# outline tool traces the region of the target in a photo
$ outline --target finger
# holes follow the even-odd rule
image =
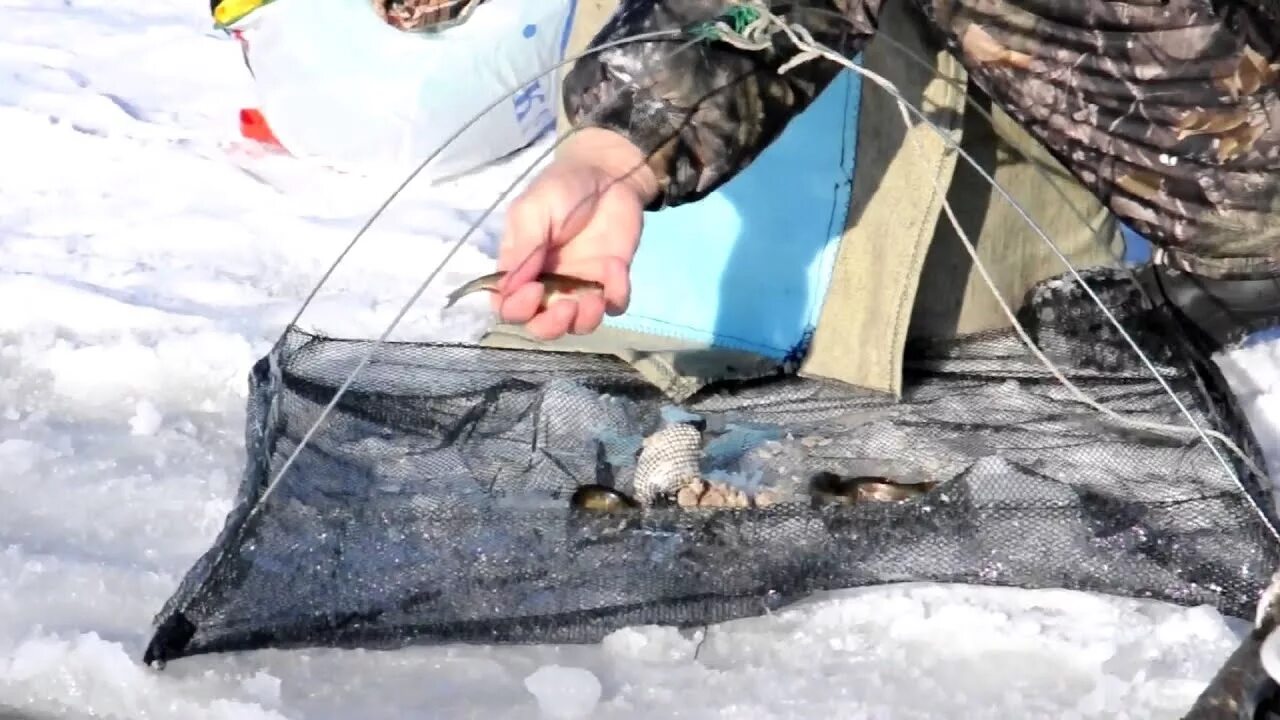
[[[540,269],[544,263],[532,260],[535,249],[564,244],[587,228],[595,213],[600,194],[595,176],[590,170],[573,166],[553,165],[545,170],[535,182],[523,192],[507,211],[503,240],[500,245],[498,269],[508,271],[509,288],[517,283],[511,276],[521,279],[526,271],[521,265],[536,265]]]
[[[538,282],[532,282],[518,288],[505,298],[495,295],[495,299],[499,302],[498,313],[500,318],[505,322],[519,324],[528,322],[537,314],[542,303],[544,291],[542,283]]]
[[[604,298],[605,307],[614,315],[621,315],[629,305],[631,291],[629,263],[625,262],[618,257],[606,258],[602,270],[602,283],[605,289]]]
[[[595,294],[583,294],[576,298],[578,306],[572,329],[573,334],[584,335],[593,332],[602,324],[606,304],[602,296]]]
[[[508,273],[497,286],[498,295],[506,295],[533,279],[541,272],[546,260],[549,221],[545,203],[537,202],[537,195],[528,195],[513,205],[506,218],[504,238],[499,250],[497,269]]]
[[[538,246],[531,252],[513,266],[497,285],[497,289],[500,294],[506,294],[525,283],[533,282],[543,270],[549,266],[549,254],[546,243]]]
[[[556,272],[577,277],[593,279],[602,285],[606,309],[613,315],[621,314],[629,304],[630,292],[629,264],[621,258],[614,256],[597,256],[585,258],[572,258],[562,257],[552,253],[548,261],[548,265],[555,268]]]
[[[602,188],[593,172],[583,169],[566,171],[574,174],[556,188],[560,191],[549,198],[551,202],[551,225],[552,245],[560,245],[582,233],[587,229],[595,217],[602,194]]]
[[[566,334],[573,325],[579,304],[573,300],[561,300],[552,304],[547,310],[528,321],[525,326],[530,335],[538,339],[546,341],[555,339]]]

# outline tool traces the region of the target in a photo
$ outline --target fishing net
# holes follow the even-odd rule
[[[1277,548],[1264,522],[1206,443],[1122,427],[1075,400],[1010,330],[910,347],[901,400],[822,381],[787,376],[714,386],[676,407],[621,361],[605,356],[410,342],[382,345],[264,502],[263,491],[371,342],[320,337],[296,329],[251,372],[246,434],[247,466],[234,508],[213,547],[196,563],[159,615],[147,663],[216,651],[298,646],[393,647],[416,642],[589,642],[631,624],[701,625],[766,612],[820,590],[905,581],[942,581],[1038,588],[1067,588],[1214,606],[1231,615],[1248,616],[1277,558]],[[580,486],[599,483],[628,491],[641,439],[681,413],[705,421],[704,476],[744,487],[782,486],[822,472],[938,483],[929,492],[902,503],[816,503],[799,492],[765,508],[723,509],[660,507],[644,513],[596,514],[571,510],[567,498]],[[1152,422],[1187,424],[1172,398],[1075,281],[1057,279],[1034,288],[1020,316],[1031,337],[1083,391],[1123,416]],[[1223,432],[1261,464],[1249,431],[1217,372],[1184,349],[1126,276],[1097,269],[1084,275],[1203,427]],[[1268,514],[1272,499],[1229,451],[1220,448]]]

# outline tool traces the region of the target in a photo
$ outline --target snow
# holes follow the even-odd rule
[[[157,672],[139,664],[152,617],[223,524],[241,468],[246,378],[322,271],[400,177],[339,174],[237,141],[236,112],[254,99],[236,44],[208,28],[207,3],[177,0],[127,4],[112,0],[0,0],[0,188],[0,546],[0,706],[65,717],[224,719],[639,717],[940,717],[1177,718],[1236,645],[1244,626],[1211,610],[1068,592],[907,584],[827,594],[775,614],[688,633],[659,627],[625,629],[592,646],[430,647],[387,652],[320,650],[268,651],[189,658]],[[302,322],[337,334],[376,335],[448,246],[532,157],[531,153],[447,187],[413,186],[352,253]],[[485,303],[465,301],[445,317],[435,311],[450,287],[491,267],[501,219],[494,216],[470,240],[393,337],[471,339],[483,323]],[[1270,456],[1280,455],[1280,341],[1267,340],[1238,351],[1225,362]]]
[[[594,674],[588,669],[546,664],[535,671],[525,679],[524,685],[536,698],[540,709],[545,715],[566,720],[586,716],[594,709],[602,693],[602,686]]]

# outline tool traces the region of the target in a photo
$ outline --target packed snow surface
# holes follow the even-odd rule
[[[906,585],[823,595],[779,613],[692,632],[653,627],[622,629],[595,646],[439,647],[383,652],[321,650],[269,651],[189,658],[156,672],[139,664],[152,617],[219,531],[241,470],[246,375],[357,226],[401,178],[343,175],[239,141],[236,112],[255,100],[236,44],[208,27],[208,3],[191,0],[0,0],[0,371],[0,708],[61,717],[269,719],[598,717],[903,718],[1176,718],[1187,708],[1237,642],[1243,627],[1213,611],[1068,592]],[[451,186],[414,185],[344,264],[302,323],[335,334],[375,336],[452,243],[542,147]],[[393,338],[474,339],[484,319],[484,302],[464,302],[446,317],[436,311],[450,287],[491,268],[501,215],[484,222]],[[1237,352],[1225,361],[1272,458],[1280,441],[1280,343],[1272,339]]]

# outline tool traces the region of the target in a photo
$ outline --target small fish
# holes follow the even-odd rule
[[[542,304],[547,305],[562,296],[569,295],[586,290],[600,291],[604,288],[600,283],[587,279],[553,273],[542,273],[535,279],[544,285],[545,290]],[[464,296],[479,291],[496,292],[507,272],[501,271],[476,278],[466,283],[449,294],[443,309],[449,308]]]
[[[573,509],[601,512],[614,513],[637,509],[638,503],[620,491],[601,485],[586,485],[578,488],[571,497],[570,504]]]
[[[851,505],[863,502],[902,502],[925,494],[937,485],[934,483],[897,483],[881,477],[844,477],[828,472],[823,472],[814,477],[812,485],[812,495],[820,501]]]

